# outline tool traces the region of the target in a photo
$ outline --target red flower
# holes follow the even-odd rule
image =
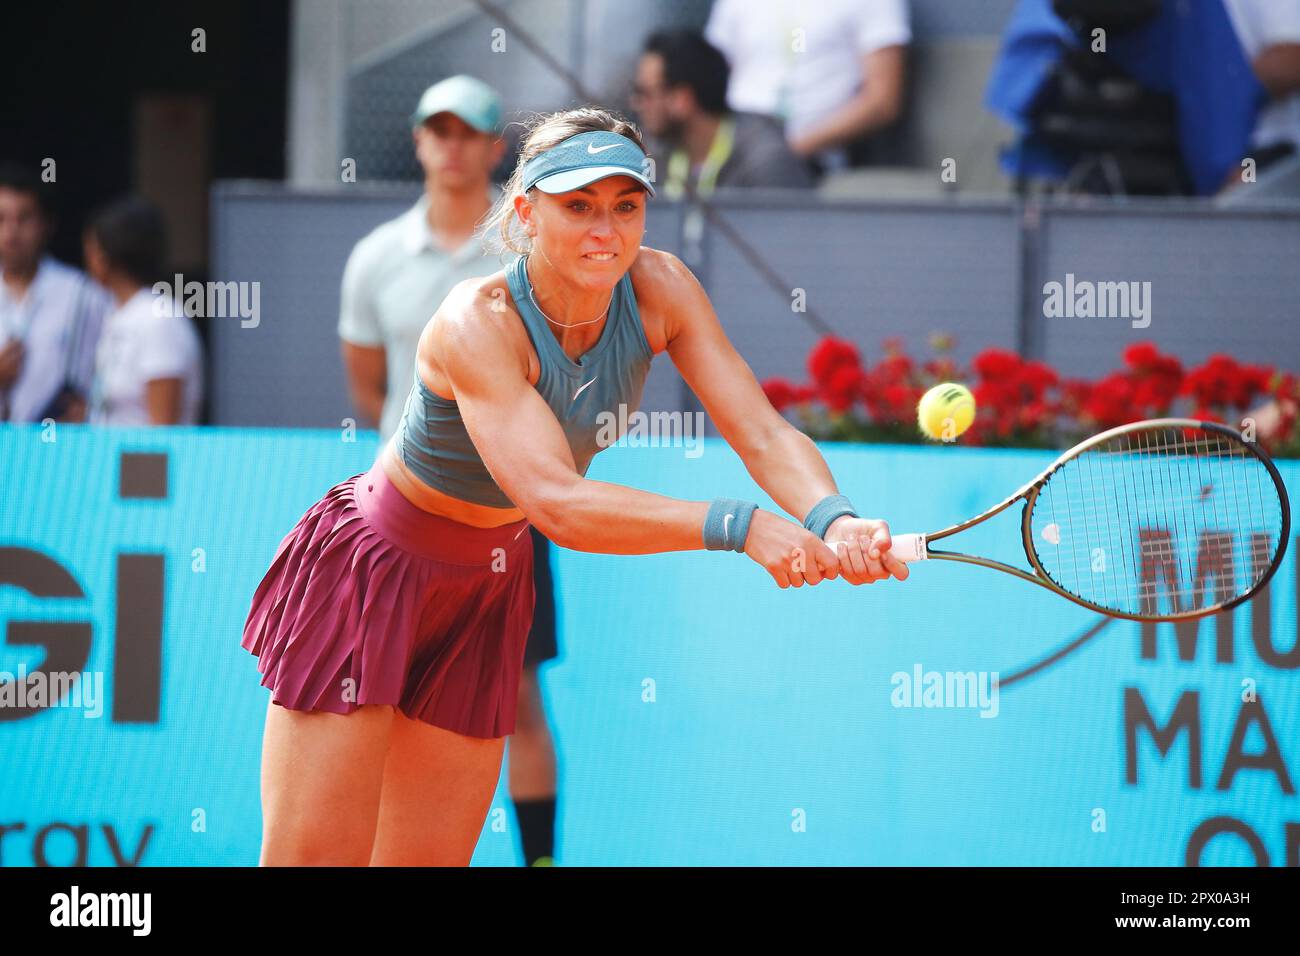
[[[1240,370],[1234,359],[1227,355],[1215,354],[1206,363],[1190,372],[1185,379],[1181,390],[1183,394],[1190,395],[1199,406],[1225,406],[1231,403],[1238,392],[1239,387],[1236,383],[1240,376]]]
[[[1141,419],[1142,414],[1134,405],[1134,384],[1124,372],[1116,372],[1095,383],[1081,409],[1082,416],[1103,429]]]
[[[1252,365],[1244,368],[1238,384],[1238,390],[1234,398],[1234,404],[1243,409],[1253,404],[1258,396],[1263,396],[1271,393],[1272,383],[1275,376],[1275,370],[1272,366]]]
[[[900,382],[910,379],[913,371],[913,362],[907,355],[895,355],[882,360],[875,369],[885,381]]]
[[[1123,353],[1123,361],[1128,367],[1137,369],[1149,367],[1160,359],[1160,355],[1154,344],[1143,342],[1128,346]]]
[[[842,412],[849,410],[861,394],[863,374],[856,366],[842,365],[833,371],[822,387],[822,394],[827,404],[833,411]]]
[[[994,348],[990,348],[983,351],[974,357],[973,364],[974,368],[980,377],[987,379],[1001,379],[1013,376],[1021,368],[1022,362],[1020,356],[1013,352]]]
[[[1300,398],[1300,378],[1289,372],[1284,373],[1275,373],[1269,385],[1269,393],[1276,397],[1284,397]]]
[[[1019,383],[1028,390],[1034,400],[1040,400],[1047,389],[1058,384],[1059,378],[1055,370],[1041,361],[1035,361],[1025,362],[1019,371]]]
[[[1032,430],[1040,428],[1048,418],[1049,408],[1046,403],[1037,400],[1024,405],[1019,409],[1018,422],[1021,428]]]
[[[1182,393],[1192,396],[1198,405],[1223,407],[1234,406],[1243,410],[1251,405],[1259,395],[1273,392],[1276,371],[1272,367],[1260,365],[1240,365],[1232,357],[1222,354],[1214,354],[1205,364],[1189,373],[1183,384]]]
[[[1094,386],[1085,380],[1079,379],[1068,379],[1061,382],[1061,388],[1063,396],[1062,404],[1064,408],[1078,412],[1087,402]]]
[[[881,417],[891,423],[902,424],[916,420],[916,408],[922,393],[917,389],[901,384],[887,385],[883,391],[884,413]]]
[[[1183,369],[1180,361],[1175,357],[1161,354],[1153,344],[1144,342],[1131,345],[1123,352],[1124,363],[1130,369],[1128,376],[1134,387],[1133,399],[1135,411],[1147,416],[1166,414],[1183,386]]]
[[[860,368],[860,359],[857,349],[851,342],[831,336],[826,336],[816,345],[810,354],[808,364],[810,374],[814,382],[824,387],[839,368],[847,366],[856,370]]]
[[[977,383],[972,391],[976,400],[977,408],[992,410],[1012,404],[1012,393],[1010,387],[1004,383],[984,381]]]

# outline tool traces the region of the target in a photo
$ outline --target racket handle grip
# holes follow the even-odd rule
[[[897,534],[891,535],[891,544],[890,553],[902,562],[907,563],[928,559],[925,534],[909,533],[911,534]]]

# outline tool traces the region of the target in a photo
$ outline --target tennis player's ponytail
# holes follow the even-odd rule
[[[608,131],[623,135],[645,150],[640,132],[634,124],[615,111],[594,107],[582,107],[548,114],[538,114],[524,125],[526,130],[516,166],[498,201],[484,221],[483,230],[485,244],[490,251],[499,255],[507,250],[523,255],[530,251],[531,241],[519,226],[515,210],[515,197],[522,194],[522,170],[527,161],[572,136],[591,131]]]

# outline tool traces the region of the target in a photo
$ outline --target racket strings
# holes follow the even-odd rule
[[[1159,426],[1121,433],[1061,464],[1039,491],[1031,518],[1032,549],[1046,575],[1063,589],[1093,604],[1127,614],[1158,615],[1162,595],[1173,614],[1224,604],[1251,590],[1267,574],[1281,545],[1283,514],[1280,496],[1267,467],[1240,441],[1226,434],[1183,426]]]

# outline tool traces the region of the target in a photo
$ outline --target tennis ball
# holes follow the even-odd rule
[[[974,420],[976,408],[974,398],[968,387],[955,383],[942,383],[928,390],[922,398],[918,406],[918,424],[923,434],[932,439],[946,441],[952,441],[966,430]]]

